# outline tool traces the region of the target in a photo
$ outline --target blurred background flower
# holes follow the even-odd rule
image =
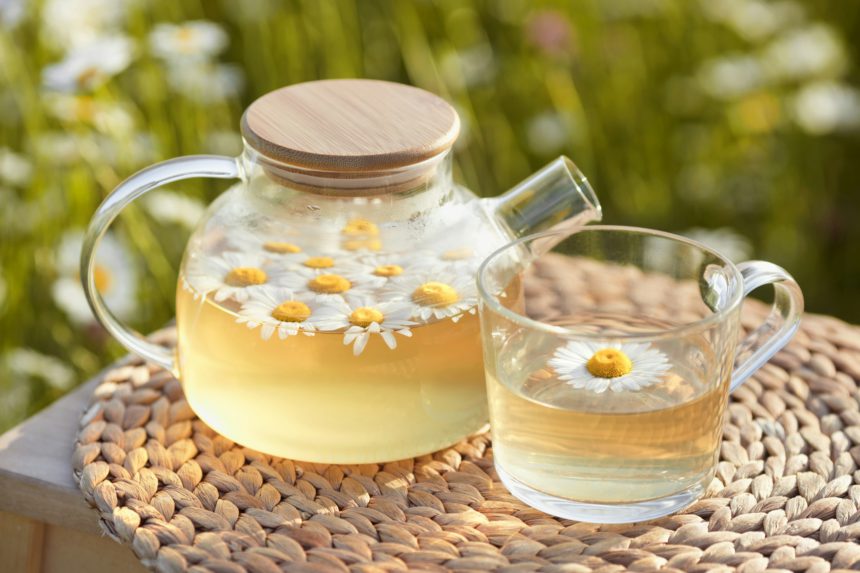
[[[94,322],[82,294],[77,265],[82,231],[100,200],[124,178],[152,162],[186,153],[240,153],[239,121],[243,108],[261,94],[286,84],[322,78],[363,76],[410,83],[442,95],[454,104],[464,121],[455,159],[458,179],[482,195],[496,195],[562,152],[572,157],[592,181],[603,202],[606,222],[647,226],[688,234],[737,260],[753,257],[771,260],[790,269],[803,286],[810,309],[860,322],[860,196],[855,163],[860,151],[860,3],[837,0],[574,0],[570,2],[487,0],[401,2],[397,0],[265,0],[193,2],[189,0],[0,0],[0,430],[38,409],[124,352]],[[154,330],[172,318],[176,272],[187,237],[209,202],[229,184],[194,180],[151,193],[121,216],[99,253],[99,287],[113,311],[144,331]]]

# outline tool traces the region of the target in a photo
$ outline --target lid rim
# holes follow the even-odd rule
[[[291,85],[265,94],[253,102],[244,112],[241,119],[241,132],[247,146],[271,160],[286,163],[294,167],[336,173],[345,173],[402,168],[425,161],[451,149],[459,134],[461,123],[458,115],[452,106],[441,97],[416,87],[380,80],[345,79],[341,80],[324,80]],[[331,126],[320,125],[320,130],[327,130],[330,140],[339,138],[350,143],[342,153],[325,153],[299,148],[294,140],[287,145],[273,141],[274,137],[266,137],[260,134],[271,122],[263,110],[275,98],[300,94],[300,90],[316,89],[325,83],[327,87],[340,82],[345,98],[355,97],[355,87],[390,90],[412,107],[429,102],[428,114],[434,114],[435,125],[423,134],[427,142],[420,145],[405,145],[400,149],[378,152],[371,150],[363,154],[346,129],[332,133]],[[379,130],[371,135],[380,136],[384,129],[392,129],[392,141],[403,140],[402,126],[393,121],[385,125],[377,123],[372,125]],[[294,117],[307,124],[313,124],[312,114],[298,112]],[[349,125],[349,129],[363,126]],[[362,118],[359,123],[368,121]]]

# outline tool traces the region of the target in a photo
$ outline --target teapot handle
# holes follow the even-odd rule
[[[147,192],[164,185],[181,180],[201,177],[227,179],[240,177],[240,168],[237,158],[213,155],[192,155],[168,160],[148,167],[136,173],[121,183],[105,198],[96,211],[87,230],[83,243],[80,269],[83,288],[88,302],[96,317],[106,330],[130,351],[176,374],[174,352],[145,339],[143,335],[120,322],[107,307],[96,287],[96,254],[99,244],[107,229],[124,207]]]

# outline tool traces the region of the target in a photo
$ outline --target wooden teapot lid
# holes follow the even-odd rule
[[[264,95],[251,104],[242,117],[242,133],[248,144],[261,154],[273,160],[289,164],[290,168],[324,173],[329,176],[354,177],[361,172],[370,172],[407,166],[427,160],[449,149],[459,133],[459,118],[453,107],[440,97],[419,88],[391,82],[362,79],[338,79],[309,82],[285,87]]]

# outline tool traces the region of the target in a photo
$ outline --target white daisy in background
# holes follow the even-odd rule
[[[143,198],[144,207],[155,219],[163,223],[177,224],[190,229],[195,227],[205,212],[206,206],[199,199],[164,189],[150,192]]]
[[[770,76],[782,80],[795,80],[826,76],[831,77],[839,75],[848,67],[849,59],[838,32],[828,24],[814,23],[801,28],[789,31],[775,38],[766,49],[763,56],[765,68]]]
[[[15,186],[24,186],[31,180],[33,170],[31,162],[24,156],[15,152],[3,146],[0,150],[0,182]]]
[[[46,88],[58,91],[71,92],[95,89],[114,76],[126,69],[131,62],[133,54],[133,44],[129,38],[119,35],[113,35],[100,38],[71,51],[59,62],[45,67],[42,71],[42,83]]]
[[[740,262],[749,258],[752,253],[752,245],[748,239],[733,229],[726,227],[714,229],[709,229],[697,227],[680,232],[680,234],[703,244],[717,251],[733,262]]]
[[[762,86],[766,80],[764,67],[758,58],[744,54],[732,54],[709,60],[702,64],[697,75],[698,83],[704,92],[715,99],[726,100],[738,99]]]
[[[805,85],[799,90],[792,103],[793,118],[802,130],[812,135],[821,135],[841,131],[848,132],[860,129],[860,91],[842,82],[830,81],[816,81]]]
[[[41,12],[42,36],[47,43],[65,50],[76,48],[91,43],[107,33],[116,32],[121,28],[129,3],[117,0],[45,0]]]
[[[559,152],[580,138],[575,137],[573,117],[568,113],[555,111],[545,111],[531,118],[527,123],[526,140],[530,150],[540,155],[547,155]]]
[[[54,93],[46,95],[44,99],[46,106],[53,116],[65,122],[90,124],[102,133],[120,135],[130,134],[134,129],[134,119],[127,107],[118,103],[95,98],[88,94],[75,94]]]
[[[164,23],[157,24],[149,34],[149,44],[154,55],[168,61],[175,61],[181,59],[204,59],[216,56],[222,52],[229,44],[229,37],[221,26],[213,22],[202,20],[184,22],[180,24]]]
[[[264,285],[276,285],[287,271],[267,265],[263,255],[227,251],[218,256],[206,256],[193,259],[189,262],[185,277],[187,284],[183,284],[183,288],[190,288],[195,294],[195,299],[199,294],[208,295],[212,293],[214,302],[222,302],[230,298],[244,304],[249,298],[249,287]]]
[[[559,379],[566,381],[571,387],[602,393],[608,389],[613,392],[634,391],[650,386],[662,380],[671,367],[665,354],[646,343],[619,344],[570,341],[557,349],[547,364],[554,369]]]
[[[202,104],[210,104],[238,96],[244,86],[244,77],[240,68],[234,65],[202,61],[192,61],[185,63],[177,63],[167,66],[167,77],[168,83],[173,91]]]
[[[410,327],[417,324],[409,320],[412,311],[411,305],[395,301],[379,302],[368,296],[347,296],[346,300],[332,301],[318,312],[317,328],[322,331],[344,331],[344,345],[353,344],[353,353],[357,356],[362,353],[372,335],[379,335],[389,349],[394,349],[398,345],[394,333],[408,337],[412,335]]]
[[[248,289],[249,297],[238,312],[239,316],[236,322],[245,324],[250,328],[261,327],[261,338],[267,341],[276,331],[281,340],[297,335],[300,331],[307,336],[313,336],[316,326],[320,305],[315,301],[297,300],[293,292],[289,289],[283,287],[261,286]]]
[[[440,71],[446,81],[446,85],[456,90],[461,90],[491,83],[498,71],[498,67],[492,47],[487,43],[482,42],[461,50],[450,50],[442,56],[439,66]]]
[[[155,145],[151,135],[143,133],[132,134],[126,137],[111,137],[89,131],[78,130],[76,131],[48,131],[35,136],[30,143],[33,153],[53,165],[71,165],[82,161],[99,166],[108,163],[115,166],[120,160],[125,167],[130,164],[142,166],[155,160]]]
[[[744,39],[751,42],[760,41],[781,30],[789,29],[793,26],[802,22],[805,16],[803,6],[792,0],[780,0],[775,2],[760,0],[700,0],[699,4],[703,14],[709,19],[727,26]]]
[[[30,348],[21,347],[10,350],[4,356],[5,365],[13,375],[29,378],[39,378],[50,386],[60,390],[65,390],[71,387],[76,379],[75,372],[61,360],[53,356],[44,354]]]
[[[27,7],[25,0],[0,0],[0,27],[10,30],[16,27],[24,17]]]
[[[204,151],[217,154],[232,156],[237,156],[242,152],[243,146],[242,138],[237,132],[228,130],[217,130],[207,133],[205,138]]]
[[[109,232],[101,241],[97,255],[95,270],[95,280],[97,289],[104,299],[107,306],[113,314],[122,319],[130,318],[137,311],[137,301],[138,273],[128,250]],[[59,245],[57,256],[57,268],[60,275],[52,286],[52,296],[57,306],[67,313],[72,321],[78,324],[85,324],[94,321],[82,287],[79,274],[80,253],[83,241],[83,233],[79,231],[69,231],[63,237]]]
[[[476,314],[477,294],[474,278],[471,274],[462,273],[443,268],[423,269],[416,273],[391,280],[386,287],[386,298],[392,300],[401,300],[409,303],[412,309],[411,317],[426,322],[432,319],[441,319],[451,317],[455,323],[466,313]]]

